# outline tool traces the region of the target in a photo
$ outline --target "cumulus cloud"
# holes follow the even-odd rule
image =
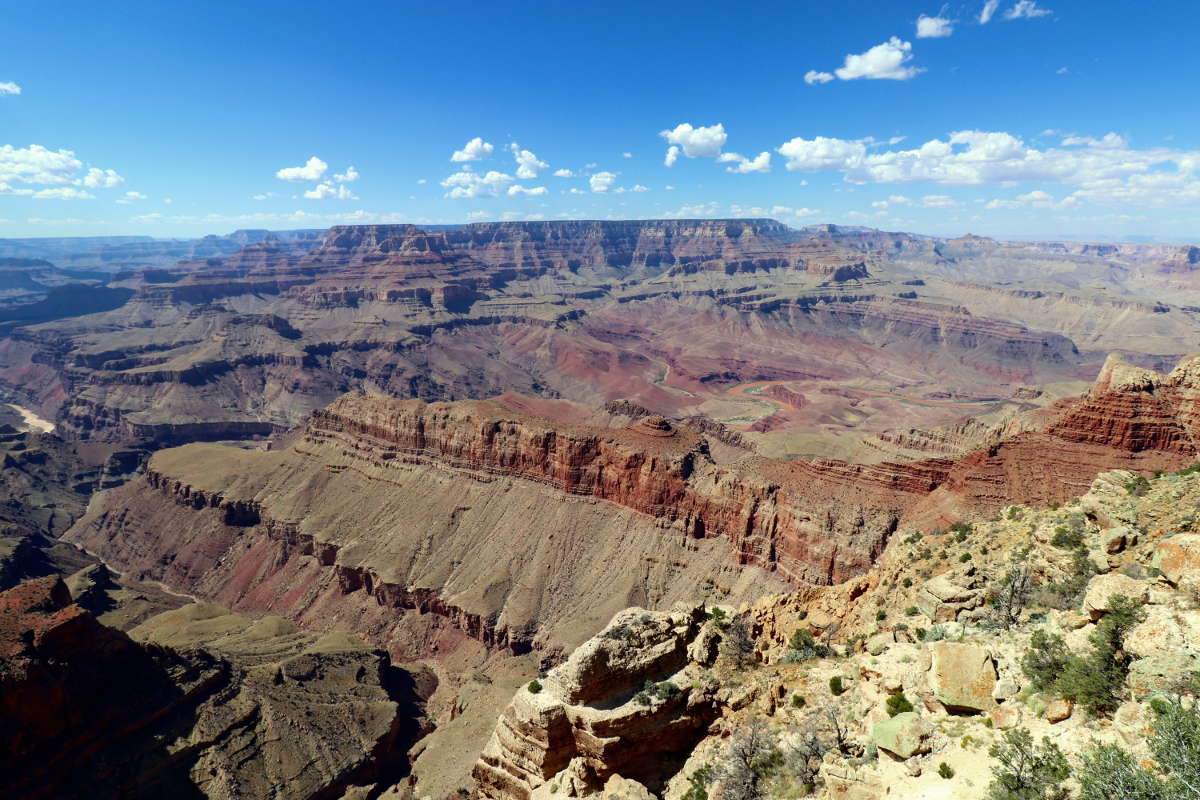
[[[461,150],[454,151],[450,160],[453,162],[466,162],[480,160],[492,154],[494,150],[494,146],[477,136],[467,142]]]
[[[737,153],[723,153],[716,159],[721,163],[732,163],[735,165],[725,168],[728,173],[770,172],[770,152],[764,151],[752,160]]]
[[[1069,74],[1070,71],[1068,67],[1064,66],[1056,70],[1056,75],[1064,75]]]
[[[143,200],[148,199],[146,195],[136,191],[126,191],[124,196],[115,201],[117,202],[115,203],[125,205],[130,204],[137,200]]]
[[[303,193],[303,198],[316,200],[325,199],[337,199],[341,200],[358,199],[345,185],[339,185],[335,186],[332,181],[326,181],[319,184],[312,189]]]
[[[688,123],[681,123],[671,130],[664,130],[659,133],[671,146],[681,148],[683,155],[689,158],[718,156],[728,137],[722,124],[694,127]],[[673,163],[672,152],[669,148],[667,158]],[[679,151],[675,151],[675,159]]]
[[[979,24],[988,24],[991,20],[1000,4],[1000,0],[986,0],[978,18]]]
[[[1025,207],[1062,209],[1069,208],[1075,205],[1078,200],[1072,196],[1066,197],[1059,201],[1052,195],[1042,190],[1034,190],[1027,193],[1020,195],[1013,199],[995,199],[986,203],[985,208],[990,210],[1001,209],[1012,209]]]
[[[811,85],[822,84],[830,82],[834,80],[834,76],[830,73],[816,70],[810,70],[804,74],[804,83]]]
[[[1031,19],[1050,15],[1053,11],[1037,7],[1037,0],[1019,0],[1016,4],[1005,12],[1003,16],[1004,20]]]
[[[872,207],[884,209],[897,205],[901,205],[905,206],[912,205],[912,200],[906,196],[900,195],[891,195],[885,200],[875,201],[871,203]]]
[[[340,183],[347,183],[355,181],[361,176],[354,166],[349,166],[344,173],[338,173],[333,176],[333,181]]]
[[[849,165],[859,164],[866,155],[866,146],[861,142],[818,136],[809,141],[798,136],[775,149],[785,160],[785,167],[790,171],[822,171],[836,169],[845,169]]]
[[[114,170],[88,167],[70,150],[52,150],[35,144],[22,149],[11,145],[0,146],[0,194],[26,196],[38,199],[93,199],[94,195],[86,191],[70,187],[111,188],[123,183],[125,179]],[[38,185],[44,188],[29,188]]]
[[[636,184],[630,188],[631,192],[639,193],[649,191],[649,188],[640,184]]]
[[[671,167],[677,160],[680,153],[680,147],[673,145],[668,148],[664,158],[664,166]]]
[[[575,173],[571,170],[566,168],[561,168],[552,173],[556,177],[565,178],[569,178],[574,177]]]
[[[273,198],[273,197],[278,196],[273,192],[265,192],[253,195],[252,195],[251,199],[258,201],[261,201]]]
[[[537,177],[539,169],[546,169],[550,165],[540,160],[529,150],[520,148],[518,144],[514,143],[509,147],[518,165],[516,172],[516,177],[522,179],[532,179]]]
[[[532,187],[527,187],[520,185],[513,185],[508,188],[507,193],[510,196],[526,195],[529,196],[538,196],[547,194],[548,190],[544,186]]]
[[[676,211],[664,213],[663,218],[687,218],[710,217],[715,216],[719,209],[719,204],[713,200],[711,203],[684,205]]]
[[[613,189],[613,185],[617,177],[615,173],[604,171],[596,173],[589,178],[589,184],[592,192],[597,193],[604,193]]]
[[[912,44],[893,36],[888,41],[871,48],[864,53],[847,55],[843,66],[834,71],[840,80],[869,79],[909,80],[924,70],[923,69],[906,65],[912,58]]]
[[[0,95],[20,95],[22,91],[21,87],[14,82],[0,82]]]
[[[454,198],[466,198],[495,197],[507,191],[514,182],[513,176],[493,170],[491,170],[482,175],[468,171],[462,171],[455,173],[441,181],[441,185],[448,190],[445,197]]]
[[[111,188],[119,185],[124,182],[124,178],[111,169],[103,170],[95,168],[89,168],[83,178],[75,182],[79,185],[81,185],[91,188]]]
[[[916,23],[916,38],[943,38],[951,36],[953,32],[953,24],[951,20],[942,16],[932,17],[921,14]]]
[[[303,166],[282,168],[276,172],[276,177],[282,180],[296,182],[304,182],[321,180],[328,168],[328,164],[317,157],[313,155]]]
[[[623,158],[629,159],[633,158],[633,154],[630,152],[623,152],[622,155]]]

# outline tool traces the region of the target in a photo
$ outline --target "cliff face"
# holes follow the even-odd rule
[[[140,642],[104,625],[75,604],[62,581],[53,577],[32,581],[0,594],[0,732],[6,743],[0,761],[9,795],[30,798],[262,797],[284,784],[295,797],[337,796],[353,785],[372,785],[388,763],[403,764],[402,750],[414,724],[413,709],[393,700],[386,660],[348,639],[320,641],[277,619],[256,622],[229,616],[212,607],[190,606],[144,624],[153,632],[155,624],[185,647],[178,649],[150,641]]]
[[[144,479],[109,492],[67,536],[116,567],[240,609],[283,614],[318,628],[352,628],[403,659],[456,649],[464,637],[519,654],[535,647],[554,651],[577,643],[609,614],[632,603],[658,605],[703,594],[746,599],[790,585],[836,583],[866,572],[900,524],[937,526],[965,516],[989,515],[1012,502],[1061,503],[1105,468],[1149,470],[1179,467],[1196,459],[1198,433],[1193,360],[1167,376],[1151,372],[1146,380],[1113,380],[1125,367],[1112,360],[1091,393],[1022,422],[986,448],[958,457],[860,466],[830,459],[797,462],[746,458],[731,467],[715,463],[701,434],[658,417],[641,416],[626,430],[561,425],[481,401],[437,405],[353,393],[315,414],[286,450],[263,452],[196,444],[156,454]]]

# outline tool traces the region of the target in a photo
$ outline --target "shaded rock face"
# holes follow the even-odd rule
[[[576,790],[599,790],[615,773],[654,789],[674,772],[721,710],[712,689],[692,687],[692,677],[686,675],[688,645],[699,634],[703,608],[678,606],[673,611],[654,613],[632,608],[616,616],[604,632],[577,649],[566,662],[550,672],[539,691],[520,690],[499,721],[473,772],[482,795],[499,800],[527,800],[531,792],[565,770],[564,778],[577,784]],[[638,697],[647,680],[658,686],[670,684],[674,690]]]
[[[211,639],[215,628],[238,641],[223,652],[139,642],[102,624],[72,601],[66,586],[55,577],[28,582],[0,594],[0,732],[6,744],[0,761],[9,794],[26,798],[123,797],[239,798],[268,796],[285,784],[291,797],[330,797],[355,784],[371,784],[405,746],[415,708],[403,707],[390,695],[402,696],[402,686],[391,684],[387,662],[374,653],[348,641],[319,641],[294,629],[209,613],[204,620],[186,619],[196,608],[183,609],[161,625],[178,637],[199,626],[202,630],[189,644]]]

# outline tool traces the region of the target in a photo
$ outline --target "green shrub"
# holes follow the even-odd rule
[[[531,693],[536,694],[542,691],[543,687],[537,679],[533,679],[527,686],[528,691]]]
[[[876,613],[875,617],[876,621],[885,621],[887,618],[887,612],[881,610]]]
[[[671,700],[682,695],[682,690],[674,683],[670,681],[655,682],[651,681],[646,681],[641,691],[636,694],[634,699],[638,704],[648,706],[652,704],[654,699]]]
[[[960,555],[959,560],[960,563],[966,563],[972,561],[972,555],[968,552]]]
[[[829,690],[833,696],[840,696],[847,690],[843,683],[843,678],[840,676],[834,676],[829,679]]]
[[[909,577],[905,577],[902,582],[902,586],[905,588],[910,588],[913,584],[913,580]]]
[[[688,775],[689,787],[683,796],[681,800],[708,800],[708,787],[716,777],[715,770],[711,765],[703,765]]]
[[[1080,548],[1083,544],[1083,540],[1082,533],[1074,532],[1070,530],[1065,526],[1058,526],[1050,542],[1052,546],[1061,549],[1075,549]]]
[[[954,777],[955,773],[954,769],[945,762],[940,762],[938,769],[938,775],[944,779],[950,779]]]
[[[793,707],[797,708],[801,708],[805,707],[807,702],[805,696],[798,694],[793,694],[791,702]]]
[[[910,606],[905,609],[905,614],[910,617],[915,616],[919,614],[919,609],[915,606]]]
[[[1029,679],[1037,692],[1046,692],[1053,686],[1065,668],[1072,656],[1061,636],[1047,633],[1039,628],[1032,633],[1029,648],[1021,659],[1022,670]]]
[[[946,636],[946,631],[943,626],[935,624],[928,631],[924,631],[921,638],[923,642],[929,643],[943,640]]]
[[[1014,728],[1004,733],[1002,740],[990,748],[989,755],[997,762],[993,767],[993,779],[988,788],[987,800],[1055,800],[1066,796],[1062,784],[1070,775],[1069,764],[1059,748],[1047,737],[1043,737],[1041,745],[1035,745],[1030,731],[1020,728]]]
[[[1123,486],[1128,494],[1137,497],[1141,497],[1145,495],[1151,487],[1150,482],[1143,476],[1137,475]]]
[[[886,702],[886,709],[889,717],[894,717],[901,713],[910,712],[914,710],[914,706],[906,697],[903,692],[899,692],[890,696]]]
[[[788,647],[795,653],[796,657],[793,661],[802,661],[811,659],[828,657],[830,653],[829,647],[818,643],[813,635],[808,629],[798,628],[789,639]]]
[[[605,638],[612,640],[624,640],[629,638],[633,633],[632,629],[627,626],[622,624],[613,627],[605,632]]]

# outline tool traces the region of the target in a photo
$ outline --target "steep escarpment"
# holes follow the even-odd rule
[[[53,577],[28,582],[0,595],[0,730],[6,744],[0,762],[9,795],[33,798],[263,797],[286,785],[290,796],[306,798],[337,796],[352,786],[370,787],[380,779],[393,780],[402,773],[402,751],[415,731],[417,710],[384,657],[345,637],[314,637],[283,621],[239,619],[211,606],[190,606],[150,620],[130,636],[103,625],[73,601],[63,581]],[[164,635],[171,645],[153,640]]]

